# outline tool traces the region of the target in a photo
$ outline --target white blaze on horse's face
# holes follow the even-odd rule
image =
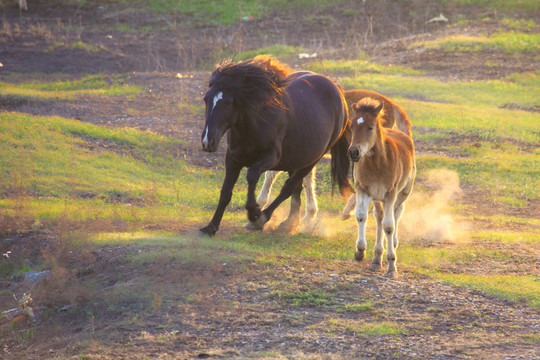
[[[234,116],[233,99],[231,94],[220,89],[212,85],[205,95],[204,99],[206,106],[206,124],[201,136],[202,143],[204,151],[213,152],[217,150],[221,139],[227,129],[231,127]]]
[[[208,140],[208,126],[206,126],[204,132],[204,137],[202,141],[202,143],[204,147],[207,147],[209,143]]]
[[[211,110],[211,112],[212,112],[219,100],[223,99],[223,92],[219,91],[221,92],[219,92],[214,96],[213,101],[213,106]]]

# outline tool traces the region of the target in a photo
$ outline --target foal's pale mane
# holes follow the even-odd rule
[[[370,112],[374,113],[377,112],[377,108],[381,105],[381,101],[369,97],[361,99],[356,105],[355,110],[355,111],[362,112]],[[382,109],[381,112],[382,114]]]

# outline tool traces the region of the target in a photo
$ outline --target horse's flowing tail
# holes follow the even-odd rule
[[[348,176],[350,167],[350,161],[348,155],[348,150],[352,136],[351,127],[347,126],[344,131],[344,132],[338,141],[331,149],[331,164],[332,186],[333,189],[336,183],[337,183],[343,197],[347,198],[350,193],[354,192],[349,182]]]

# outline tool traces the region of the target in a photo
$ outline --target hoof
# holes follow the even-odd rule
[[[253,222],[248,223],[245,227],[246,229],[254,231],[262,230],[267,221],[268,221],[265,215],[263,214],[262,214]]]
[[[372,263],[370,267],[369,268],[370,270],[375,271],[380,271],[382,268],[381,264],[376,263]]]
[[[362,261],[365,257],[366,253],[366,249],[362,250],[357,249],[354,256],[356,261]]]
[[[254,223],[258,221],[262,215],[261,209],[257,207],[257,208],[249,210],[248,211],[248,220],[252,223]]]
[[[211,237],[215,235],[216,231],[213,226],[209,225],[205,227],[200,229],[199,228],[198,235],[200,237]]]
[[[243,227],[246,229],[252,231],[258,231],[262,229],[263,228],[256,227],[258,226],[254,223],[251,223],[251,222],[247,224]]]
[[[393,270],[395,271],[389,271],[386,275],[389,279],[396,280],[399,278],[399,274],[398,274],[397,270]]]

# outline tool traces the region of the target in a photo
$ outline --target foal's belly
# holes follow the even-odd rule
[[[365,188],[367,188],[367,192],[370,197],[375,201],[383,201],[386,196],[388,189],[384,184],[370,184]]]

